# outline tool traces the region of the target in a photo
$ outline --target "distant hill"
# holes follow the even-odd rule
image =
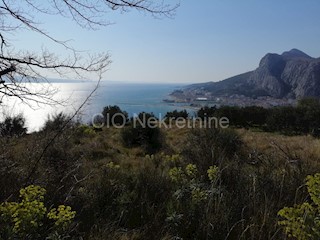
[[[239,94],[249,97],[269,96],[276,98],[292,98],[294,99],[306,97],[320,97],[320,58],[314,58],[297,49],[293,49],[281,54],[267,53],[261,60],[259,66],[256,70],[238,75],[218,82],[212,82],[190,85],[185,88],[187,90],[196,90],[200,89],[209,92],[214,96]]]

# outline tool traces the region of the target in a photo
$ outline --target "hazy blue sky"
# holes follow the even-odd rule
[[[195,82],[216,81],[254,69],[258,66],[259,60],[268,52],[281,53],[292,48],[297,48],[314,57],[320,57],[320,0],[314,0],[186,0],[181,0],[181,5],[174,19],[155,19],[147,14],[132,11],[128,13],[121,14],[110,11],[106,18],[116,24],[94,31],[88,31],[65,19],[50,17],[43,19],[44,27],[53,35],[60,39],[73,39],[72,44],[78,49],[94,52],[110,52],[113,61],[108,72],[104,75],[104,79],[118,81],[161,82]],[[19,48],[38,49],[43,45],[48,46],[50,50],[64,55],[65,51],[59,47],[33,34],[24,33],[22,38],[18,35],[12,37]]]

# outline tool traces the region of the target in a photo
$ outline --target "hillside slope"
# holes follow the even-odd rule
[[[276,98],[289,98],[320,97],[320,58],[313,58],[301,51],[296,49],[293,49],[280,55],[279,54],[269,53],[264,56],[261,60],[259,66],[256,70],[238,75],[219,82],[211,82],[186,86],[186,90],[195,90],[200,89],[209,92],[214,96],[239,94],[250,97],[269,96]]]

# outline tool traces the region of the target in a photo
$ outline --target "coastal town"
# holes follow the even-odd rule
[[[209,92],[203,89],[192,90],[186,89],[180,89],[174,91],[169,95],[167,99],[163,99],[164,102],[170,103],[174,103],[185,104],[186,107],[201,108],[199,107],[208,106],[210,107],[215,106],[236,106],[240,107],[253,106],[260,106],[266,108],[281,106],[292,106],[296,104],[296,99],[287,99],[285,98],[279,99],[268,96],[261,96],[253,98],[238,94],[226,95],[228,94],[216,96]]]

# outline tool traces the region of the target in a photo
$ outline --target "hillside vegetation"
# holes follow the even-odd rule
[[[286,237],[291,235],[295,239],[318,239],[317,200],[320,182],[316,173],[320,172],[320,140],[309,135],[292,136],[282,135],[277,132],[265,132],[251,128],[207,129],[169,128],[140,130],[133,132],[130,122],[124,129],[109,126],[99,130],[77,123],[68,123],[63,132],[52,141],[57,129],[67,121],[63,115],[59,115],[47,122],[43,130],[32,134],[5,132],[0,140],[0,215],[0,239],[88,239],[279,239],[292,239]]]

